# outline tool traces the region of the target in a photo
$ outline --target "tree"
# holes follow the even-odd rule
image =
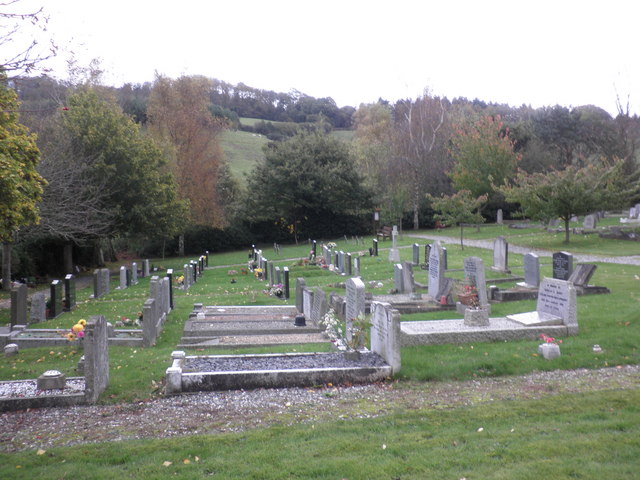
[[[623,175],[624,160],[617,160],[609,164],[591,164],[584,167],[570,165],[561,170],[552,170],[548,172],[531,174],[521,171],[515,177],[512,184],[501,186],[500,190],[509,202],[514,202],[520,205],[522,215],[532,219],[546,221],[552,218],[560,218],[565,224],[565,244],[570,242],[569,224],[571,217],[613,208],[621,208],[640,191],[637,172],[632,176]]]
[[[271,143],[265,149],[265,162],[254,169],[247,180],[247,214],[252,220],[278,222],[290,231],[296,240],[301,235],[326,237],[330,235],[349,233],[349,222],[363,212],[372,212],[370,191],[364,187],[344,142],[318,133],[303,133],[281,143]]]
[[[505,184],[514,174],[521,155],[514,152],[513,143],[509,136],[509,132],[499,117],[491,117],[487,116],[471,124],[464,124],[456,127],[452,140],[451,154],[454,160],[454,166],[450,173],[454,186],[459,190],[469,190],[474,198],[486,194],[489,202],[496,202],[499,193],[495,187]]]
[[[9,290],[11,282],[11,246],[15,233],[19,228],[39,221],[37,204],[41,197],[46,181],[37,173],[37,167],[40,157],[35,135],[29,133],[28,129],[18,122],[18,104],[16,92],[7,87],[7,75],[0,70],[0,240],[3,244],[2,283],[3,290]]]
[[[414,229],[419,229],[419,213],[420,201],[425,190],[431,192],[441,191],[445,187],[437,184],[442,182],[446,170],[444,146],[448,138],[445,104],[445,100],[438,97],[433,97],[426,90],[423,96],[413,101],[397,102],[395,109],[396,117],[394,137],[394,162],[406,175],[406,179],[412,190],[411,200],[413,212],[413,223]]]
[[[10,73],[12,77],[33,72],[43,62],[55,56],[57,52],[57,46],[51,41],[49,47],[41,48],[37,39],[42,38],[42,32],[46,31],[48,17],[43,14],[43,8],[33,11],[21,10],[14,8],[20,4],[20,0],[10,0],[1,4],[0,21],[3,25],[3,31],[0,35],[0,46],[3,53],[0,63],[6,73]],[[18,32],[29,28],[35,30],[19,36]],[[32,38],[26,42],[22,42],[20,38]]]
[[[482,206],[487,200],[488,196],[484,194],[475,199],[469,190],[462,190],[449,196],[434,197],[430,195],[426,195],[432,204],[432,208],[440,213],[436,214],[434,217],[446,224],[460,225],[460,237],[461,249],[464,249],[463,238],[463,228],[465,223],[484,223],[484,218],[480,212]]]
[[[128,116],[124,114],[114,98],[106,99],[99,96],[97,90],[82,88],[68,99],[69,110],[62,113],[62,125],[71,137],[72,153],[76,160],[91,159],[91,168],[84,180],[94,188],[104,188],[104,206],[113,214],[113,227],[110,234],[147,238],[158,236],[174,236],[182,227],[189,203],[178,196],[176,183],[163,152],[151,139],[142,135],[138,125]]]
[[[148,103],[147,113],[151,131],[155,138],[169,145],[174,154],[174,170],[181,196],[190,201],[191,219],[196,224],[218,227],[224,226],[226,222],[217,189],[218,177],[222,161],[222,152],[219,145],[218,136],[225,128],[226,122],[212,115],[209,109],[210,104],[209,95],[212,83],[204,77],[184,77],[174,80],[159,76],[155,81]]]

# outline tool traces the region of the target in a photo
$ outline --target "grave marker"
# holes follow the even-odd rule
[[[568,280],[571,275],[573,271],[573,255],[567,252],[562,251],[553,253],[552,257],[553,273],[553,278],[561,280]]]
[[[83,343],[85,361],[84,365],[85,387],[85,400],[89,403],[95,403],[100,395],[107,387],[109,383],[109,355],[107,325],[106,320],[104,316],[92,316],[86,326],[85,330],[84,345]]]
[[[127,277],[126,268],[123,266],[121,266],[119,272],[119,289],[126,289],[127,287]]]
[[[398,230],[396,225],[394,225],[391,236],[392,238],[392,246],[389,251],[388,261],[396,263],[400,261],[400,256],[399,251],[397,245]]]
[[[35,292],[31,297],[31,306],[29,316],[30,317],[29,322],[32,323],[38,323],[46,320],[46,297],[44,292]]]
[[[131,268],[131,282],[134,286],[138,284],[138,271],[137,269],[138,267],[136,262],[133,262]]]
[[[412,247],[413,251],[413,265],[419,265],[420,252],[420,248],[418,244],[416,243],[414,243]]]
[[[173,287],[173,269],[167,269],[167,272],[166,276],[169,280],[169,308],[172,309],[174,308]]]
[[[444,269],[442,248],[439,241],[435,241],[430,250],[428,266],[428,294],[436,301],[440,301],[439,296],[444,280]]]
[[[64,280],[65,294],[65,300],[64,311],[70,311],[76,307],[76,280],[73,274],[66,275]]]
[[[285,300],[290,298],[290,290],[289,273],[289,269],[288,267],[284,267],[283,272],[284,279],[283,284],[284,296]]]
[[[401,367],[400,344],[400,315],[398,311],[391,308],[391,304],[374,301],[371,305],[371,350],[382,357],[386,363],[390,365],[394,374],[398,372]]]
[[[361,276],[360,269],[360,257],[358,256],[357,255],[354,259],[354,270],[353,275],[357,277],[359,277]]]
[[[493,263],[492,270],[504,273],[510,273],[508,266],[508,243],[504,236],[499,236],[494,240],[493,253]]]
[[[588,229],[592,229],[596,228],[596,215],[590,214],[591,215],[586,215],[583,222],[583,228]]]
[[[378,244],[378,240],[377,239],[373,239],[373,255],[377,257],[378,256],[379,256]]]
[[[497,212],[496,224],[502,225],[504,223],[503,220],[503,211],[502,209],[498,209]]]
[[[347,341],[352,341],[353,337],[353,319],[357,318],[360,314],[364,314],[365,310],[365,286],[361,279],[357,278],[349,278],[346,283],[346,304],[345,309],[346,337]]]
[[[327,312],[327,301],[326,296],[324,292],[320,287],[316,287],[313,297],[312,307],[310,320],[316,325],[321,321],[323,317]]]
[[[306,282],[304,278],[298,277],[296,280],[296,298],[295,300],[296,304],[296,308],[298,312],[303,312],[303,291],[306,286]]]
[[[540,264],[538,255],[532,253],[528,253],[523,257],[524,265],[524,280],[525,286],[529,287],[533,287],[538,288],[540,281]]]
[[[465,279],[472,285],[476,287],[478,295],[479,305],[484,306],[488,305],[488,299],[486,285],[485,273],[483,261],[480,257],[464,257],[463,262]]]
[[[404,285],[403,266],[400,263],[394,264],[394,290],[400,294],[404,293]]]
[[[11,304],[11,326],[18,325],[27,325],[27,312],[28,288],[26,284],[18,284],[10,290]]]
[[[51,282],[50,289],[50,299],[49,318],[55,318],[62,313],[62,285],[59,280],[55,280]]]
[[[578,264],[571,275],[568,280],[570,282],[575,286],[584,287],[588,286],[589,281],[595,272],[597,266],[593,264]]]
[[[402,263],[403,289],[402,293],[409,294],[413,294],[415,290],[413,270],[413,266],[412,262],[406,261]]]
[[[302,304],[302,311],[307,319],[311,319],[311,314],[313,302],[313,298],[314,294],[311,290],[305,287],[302,291],[302,295],[303,299]]]

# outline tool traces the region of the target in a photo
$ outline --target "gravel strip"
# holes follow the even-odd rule
[[[295,388],[266,390],[211,392],[160,398],[132,404],[39,409],[0,414],[0,451],[6,452],[137,438],[165,438],[196,434],[212,434],[224,432],[236,432],[278,424],[290,425],[304,423],[310,424],[344,419],[377,417],[396,411],[421,409],[434,410],[476,405],[503,400],[536,399],[556,394],[640,388],[640,365],[595,370],[582,369],[567,371],[537,372],[523,376],[491,378],[460,382],[397,382],[358,386],[327,386],[320,388]]]
[[[84,378],[75,378],[66,380],[64,389],[41,390],[37,388],[37,384],[36,380],[27,380],[4,382],[0,382],[0,398],[22,398],[27,397],[50,396],[69,395],[73,394],[84,393],[85,389],[85,382]]]

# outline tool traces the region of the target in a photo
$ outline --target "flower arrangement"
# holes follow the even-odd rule
[[[469,308],[478,309],[480,308],[480,306],[477,288],[475,284],[467,279],[465,281],[458,289],[458,298],[461,303],[468,306]]]
[[[263,269],[259,268],[255,268],[253,271],[256,278],[260,280],[262,279]]]
[[[73,341],[77,339],[80,339],[84,337],[84,329],[86,325],[86,320],[81,318],[78,322],[71,327],[70,331],[64,334],[68,341]]]
[[[353,350],[358,350],[364,347],[367,343],[370,323],[364,313],[360,313],[358,316],[352,319],[351,338],[350,340],[345,340],[345,343],[348,349]]]
[[[282,284],[275,284],[267,291],[268,295],[273,296],[280,298],[283,296],[284,292],[284,288]]]
[[[184,285],[184,275],[179,275],[181,276],[177,276],[174,281],[175,281],[176,284],[180,286]]]
[[[562,340],[560,339],[556,339],[553,337],[548,336],[544,333],[539,335],[539,337],[543,343],[550,344],[554,344],[558,345],[562,344]]]
[[[321,326],[323,327],[326,334],[330,339],[335,344],[342,336],[341,332],[340,321],[337,316],[333,309],[329,309],[325,314],[320,321]]]

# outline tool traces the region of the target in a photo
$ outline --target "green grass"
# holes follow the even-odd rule
[[[238,130],[239,131],[226,131],[221,134],[221,145],[232,174],[240,181],[244,184],[245,175],[251,172],[256,166],[264,161],[265,157],[262,148],[268,143],[268,139],[264,136]]]
[[[0,477],[16,479],[48,479],[71,478],[96,479],[128,478],[245,478],[266,479],[299,478],[444,479],[479,478],[536,480],[540,478],[566,479],[637,478],[637,455],[640,450],[640,390],[550,395],[542,400],[500,401],[473,407],[460,407],[446,410],[424,409],[391,412],[378,418],[337,420],[313,425],[294,423],[243,432],[153,440],[124,441],[48,449],[41,454],[31,451],[0,455]]]

